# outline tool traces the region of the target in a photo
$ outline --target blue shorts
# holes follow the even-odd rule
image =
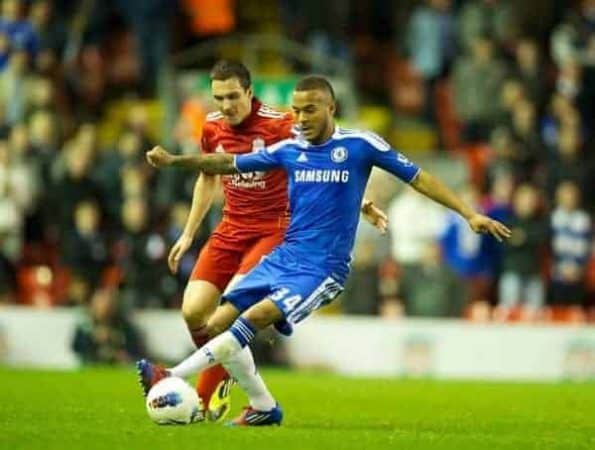
[[[278,248],[266,257],[228,292],[223,295],[223,300],[231,303],[242,312],[264,299],[272,300],[282,312],[286,320],[294,324],[300,322],[312,312],[334,300],[343,290],[342,285],[334,279],[330,273],[300,264],[291,257],[286,255]]]

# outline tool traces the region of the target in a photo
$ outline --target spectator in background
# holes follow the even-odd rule
[[[28,101],[26,111],[27,118],[29,117],[34,113],[38,111],[48,111],[52,112],[56,111],[55,100],[55,89],[50,79],[41,77],[34,77],[28,87]]]
[[[538,161],[540,161],[544,154],[543,147],[538,130],[536,116],[537,112],[534,104],[526,100],[521,100],[516,102],[512,110],[512,115],[511,132],[515,150],[515,171],[517,179],[523,181],[533,179]]]
[[[487,36],[500,46],[507,47],[519,34],[519,29],[518,16],[515,10],[515,2],[511,0],[472,0],[466,1],[460,12],[458,25],[460,42],[465,49],[469,49],[474,45],[474,41],[482,36]]]
[[[119,11],[131,27],[135,37],[141,66],[141,76],[143,93],[152,97],[156,92],[158,75],[164,61],[169,57],[171,44],[171,20],[177,9],[177,3],[169,0],[114,0]]]
[[[508,77],[503,83],[499,95],[499,108],[497,124],[499,126],[510,126],[512,122],[513,109],[518,102],[523,101],[526,97],[526,92],[522,82],[518,78],[512,77]]]
[[[552,280],[551,289],[551,299],[554,304],[581,305],[585,295],[585,270],[591,246],[592,232],[591,220],[588,214],[580,208],[581,196],[578,185],[571,181],[564,181],[556,188],[556,206],[551,215],[551,229],[552,267],[551,276]]]
[[[31,178],[34,178],[35,185],[37,188],[39,181],[39,163],[34,152],[34,150],[30,143],[28,129],[24,123],[18,123],[11,128],[9,138],[9,151],[11,159],[16,163],[26,166],[28,170],[32,173]]]
[[[400,267],[403,273],[418,270],[424,251],[428,244],[437,240],[444,227],[445,217],[443,210],[434,203],[421,196],[412,189],[405,187],[393,200],[389,205],[387,212],[389,220],[388,228],[391,240],[391,255]]]
[[[140,137],[134,132],[130,130],[126,130],[119,135],[115,149],[104,153],[102,157],[96,172],[96,178],[100,186],[102,193],[102,197],[106,199],[106,204],[104,205],[109,221],[113,224],[118,222],[120,217],[122,203],[124,199],[123,174],[126,173],[125,169],[139,167],[143,170],[145,166],[140,164],[143,157]]]
[[[556,155],[550,160],[547,168],[548,178],[547,191],[552,199],[559,185],[563,180],[571,180],[577,184],[582,191],[592,198],[588,190],[589,182],[589,178],[591,170],[589,162],[582,157],[582,145],[580,131],[574,127],[565,127],[558,133],[558,146]]]
[[[380,295],[380,290],[379,270],[381,262],[386,258],[389,251],[389,237],[379,233],[377,228],[367,222],[361,222],[358,228],[354,245],[352,266],[353,271],[346,283],[344,291],[341,296],[342,311],[347,314],[377,315],[379,311]]]
[[[63,232],[72,228],[75,206],[82,201],[91,200],[101,203],[100,190],[98,185],[93,178],[93,148],[82,145],[80,141],[75,140],[66,144],[62,156],[63,160],[56,160],[53,170],[55,176],[51,192],[51,199],[54,216],[52,222]]]
[[[511,172],[503,171],[494,174],[494,178],[491,179],[489,192],[483,200],[482,205],[482,209],[486,211],[487,215],[503,223],[508,223],[511,217],[512,211],[511,199],[514,188],[514,178]]]
[[[48,187],[51,179],[50,175],[52,163],[59,154],[59,148],[58,143],[60,135],[57,128],[58,124],[55,116],[52,112],[46,111],[35,111],[30,117],[28,122],[29,136],[33,151],[41,166],[42,183]]]
[[[492,253],[493,245],[489,244],[491,237],[476,234],[469,227],[466,221],[457,214],[446,212],[446,224],[440,239],[444,263],[455,273],[464,280],[466,293],[466,301],[470,303],[477,302],[489,302],[492,284],[494,280],[497,261]],[[481,207],[478,189],[471,185],[467,185],[460,193],[460,197],[467,203],[479,211]]]
[[[97,205],[91,201],[83,201],[76,204],[74,211],[74,227],[64,233],[61,240],[62,248],[61,254],[63,264],[67,266],[72,276],[81,279],[89,286],[99,285],[104,270],[108,262],[108,249],[106,239],[102,233],[100,227],[101,222],[100,211]]]
[[[558,76],[556,82],[556,90],[575,104],[580,113],[583,120],[588,126],[592,126],[595,120],[595,87],[594,72],[580,65],[579,61],[575,59],[569,58],[561,63],[558,67]]]
[[[405,187],[390,201],[387,211],[387,215],[389,219],[388,227],[391,244],[391,260],[383,262],[379,269],[379,293],[381,297],[380,314],[385,317],[399,317],[403,315],[404,306],[398,296],[401,280],[415,278],[415,273],[421,270],[423,255],[428,245],[437,241],[444,226],[445,219],[445,212],[434,203],[419,195],[411,189]],[[383,172],[377,172],[376,178],[379,182],[384,179]],[[383,196],[383,191],[379,190],[379,195]],[[413,216],[416,220],[410,220]]]
[[[150,217],[147,203],[142,197],[130,196],[125,200],[122,210],[122,220],[123,230],[117,244],[117,266],[122,269],[124,274],[123,299],[128,307],[165,307],[168,300],[175,297],[177,285],[174,279],[168,274],[166,262],[167,250],[164,238],[150,227]]]
[[[545,79],[543,75],[540,55],[538,46],[534,39],[526,38],[519,41],[515,50],[515,61],[516,65],[514,69],[515,75],[521,82],[524,90],[527,94],[528,100],[539,108],[543,106],[545,101],[546,88]]]
[[[402,278],[399,284],[399,297],[404,305],[407,316],[422,317],[462,317],[465,302],[464,287],[456,274],[446,265],[442,263],[440,247],[437,243],[432,242],[427,244],[423,252],[418,270],[407,272]]]
[[[128,364],[142,355],[142,348],[140,336],[122,309],[118,307],[118,300],[114,291],[99,289],[93,293],[88,309],[76,328],[72,344],[72,348],[83,364]]]
[[[505,64],[494,55],[493,41],[486,37],[479,37],[473,40],[470,55],[460,57],[455,64],[452,75],[455,108],[459,118],[463,123],[463,132],[467,141],[476,141],[486,140],[492,128],[498,119],[499,107],[498,102],[493,100],[499,98],[506,71]]]
[[[428,119],[434,122],[434,103],[435,99],[433,94],[435,83],[445,75],[455,55],[455,19],[451,10],[451,0],[426,0],[423,4],[417,7],[412,14],[407,29],[406,44],[408,53],[415,68],[423,77],[425,85],[425,112]]]
[[[333,58],[348,62],[352,60],[352,50],[348,44],[352,29],[350,20],[355,13],[353,2],[338,0],[332,0],[325,2],[325,8],[320,9],[320,2],[313,0],[302,0],[298,1],[284,0],[280,4],[283,26],[293,38],[306,44],[318,56],[312,61],[311,68],[313,72],[328,73],[331,67],[328,63],[328,58]]]
[[[9,38],[12,48],[24,51],[32,61],[35,59],[39,48],[39,39],[31,23],[26,19],[22,17],[22,4],[21,0],[2,0],[0,23],[0,33],[6,34]]]
[[[65,47],[67,38],[67,24],[62,21],[58,14],[56,14],[51,0],[35,0],[30,7],[29,16],[29,20],[38,38],[39,46],[39,50],[35,62],[35,66],[40,72],[45,73],[50,70],[61,61],[62,53]]]
[[[496,171],[491,174],[488,193],[482,199],[481,206],[488,216],[493,218],[503,223],[509,224],[512,214],[512,194],[514,190],[515,182],[513,174],[509,171]],[[491,262],[495,281],[501,272],[503,252],[503,246],[493,238],[486,241],[486,253],[491,255],[492,261]]]
[[[128,199],[145,198],[151,193],[148,188],[148,184],[144,170],[138,166],[124,166],[121,171],[122,197],[123,201]]]
[[[140,101],[134,103],[129,110],[126,119],[125,127],[131,131],[137,134],[141,142],[141,147],[144,149],[152,148],[155,144],[153,137],[151,135],[151,123],[149,119],[149,111],[146,104]]]
[[[579,0],[579,8],[569,8],[566,18],[556,27],[551,36],[551,53],[553,58],[557,65],[561,65],[566,61],[570,59],[575,59],[581,61],[587,56],[591,39],[595,34],[595,0]]]
[[[28,124],[28,136],[31,148],[30,155],[37,174],[37,183],[39,188],[38,207],[28,222],[28,239],[39,242],[47,236],[47,224],[52,222],[52,217],[56,212],[52,210],[51,191],[53,184],[51,169],[59,153],[57,144],[58,140],[57,126],[54,114],[46,111],[37,111],[30,116]]]
[[[512,231],[512,236],[504,245],[503,250],[502,273],[498,284],[499,296],[499,318],[505,319],[516,306],[523,305],[525,318],[535,318],[538,311],[544,304],[545,296],[545,288],[540,272],[542,268],[539,263],[542,259],[542,252],[547,241],[548,230],[547,223],[539,214],[539,193],[533,185],[525,184],[518,187],[514,194],[513,203],[513,213],[508,224]]]
[[[7,263],[14,265],[20,258],[23,241],[23,233],[25,216],[30,211],[35,200],[36,192],[35,175],[29,166],[11,153],[9,145],[5,140],[0,140],[0,253]]]
[[[23,121],[25,117],[28,95],[28,88],[31,77],[27,71],[28,59],[26,52],[21,50],[11,52],[8,62],[8,66],[0,73],[0,102],[1,106],[6,112],[6,122],[11,125]]]
[[[24,237],[26,241],[39,240],[42,235],[42,216],[43,206],[39,203],[43,198],[46,185],[44,185],[42,177],[42,166],[39,158],[30,142],[29,137],[28,130],[25,124],[20,123],[12,127],[10,134],[10,139],[9,143],[11,155],[14,165],[20,167],[19,171],[29,180],[28,184],[31,190],[31,201],[26,209],[25,213]]]
[[[561,94],[556,92],[551,96],[548,108],[541,122],[541,132],[542,140],[547,148],[550,156],[557,153],[556,149],[558,144],[560,130],[564,128],[577,129],[581,129],[581,120],[579,112],[569,99]]]
[[[496,179],[500,173],[508,173],[513,174],[514,179],[518,176],[517,157],[518,150],[516,144],[513,139],[512,134],[509,128],[504,125],[493,130],[490,134],[489,146],[492,152],[492,158],[487,168],[487,171],[489,179]]]

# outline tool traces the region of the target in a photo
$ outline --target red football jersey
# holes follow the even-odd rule
[[[292,133],[293,119],[291,115],[276,111],[256,100],[253,100],[251,114],[238,126],[230,126],[219,112],[208,114],[201,140],[202,151],[206,153],[219,153],[242,154],[258,151],[281,140],[291,137]],[[248,221],[276,219],[288,215],[287,176],[281,169],[267,172],[255,172],[222,176],[225,198],[224,215],[236,221]]]

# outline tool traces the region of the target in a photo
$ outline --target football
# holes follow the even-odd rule
[[[147,396],[146,401],[146,408],[149,416],[153,422],[160,425],[177,424],[181,425],[204,421],[204,410],[202,402],[197,393],[187,382],[180,378],[174,377],[169,377],[160,381],[152,387]]]

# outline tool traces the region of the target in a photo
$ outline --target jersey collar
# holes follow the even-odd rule
[[[300,134],[299,137],[306,143],[307,147],[312,148],[314,149],[323,147],[330,143],[332,141],[336,139],[340,136],[340,127],[335,123],[333,134],[325,141],[323,143],[317,144],[313,144],[309,142]]]

